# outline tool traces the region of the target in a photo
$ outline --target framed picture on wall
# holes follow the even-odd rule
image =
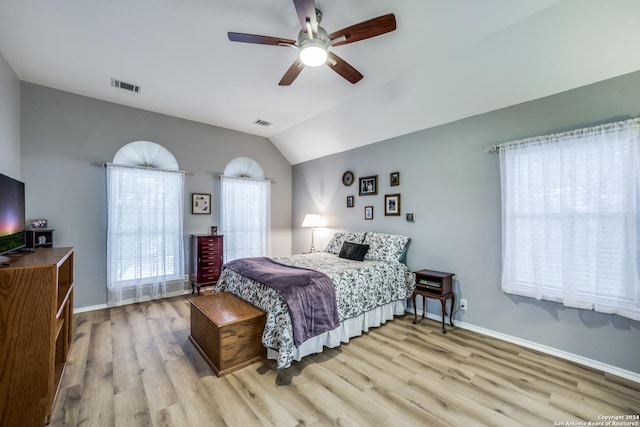
[[[354,206],[354,196],[347,196],[346,201],[346,207],[349,208],[353,208]]]
[[[365,206],[364,209],[364,219],[367,220],[373,220],[374,216],[373,211],[373,206]]]
[[[390,174],[390,186],[398,186],[400,183],[400,173],[398,172],[393,172],[391,173]]]
[[[400,194],[389,194],[385,196],[385,216],[400,216],[401,212],[400,201],[401,203]]]
[[[363,177],[359,178],[359,196],[373,195],[377,195],[377,181],[378,175],[373,176]]]
[[[211,214],[211,194],[197,193],[192,193],[192,214]]]

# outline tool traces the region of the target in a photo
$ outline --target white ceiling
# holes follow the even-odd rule
[[[335,52],[366,76],[353,86],[327,67],[306,68],[289,88],[277,84],[297,55],[292,48],[229,42],[226,32],[233,31],[295,39],[300,26],[292,0],[0,0],[0,52],[21,80],[103,100],[219,126],[269,138],[292,164],[294,164],[625,74],[640,69],[640,0],[411,0],[315,0],[324,15],[322,25],[329,32],[387,13],[395,13],[398,29],[386,35],[334,48]],[[134,94],[110,86],[111,77],[142,86],[141,94]],[[269,128],[253,124],[257,118],[274,123]]]

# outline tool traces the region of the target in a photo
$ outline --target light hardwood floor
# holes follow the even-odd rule
[[[186,296],[79,314],[74,319],[74,340],[65,372],[52,413],[52,426],[314,426],[468,426],[481,425],[514,426],[552,426],[569,421],[598,422],[600,416],[640,414],[640,384],[466,330],[452,328],[443,336],[439,323],[426,319],[416,326],[412,324],[413,315],[398,318],[338,348],[305,358],[285,370],[278,371],[273,361],[260,362],[221,378],[215,376],[188,339],[190,329],[189,306]]]

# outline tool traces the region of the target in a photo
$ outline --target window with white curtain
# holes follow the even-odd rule
[[[529,139],[500,145],[503,227],[503,257],[502,288],[505,292],[540,299],[561,302],[567,306],[616,314],[640,321],[638,217],[640,166],[640,118],[563,133]]]
[[[112,306],[175,295],[183,292],[184,259],[183,232],[184,174],[177,169],[177,161],[174,170],[162,170],[153,168],[115,164],[118,158],[122,160],[122,156],[115,155],[114,164],[107,165],[108,207],[107,270],[108,304]],[[154,144],[153,148],[164,155],[173,156],[161,146]],[[158,163],[147,159],[144,164],[148,165]]]
[[[221,232],[225,235],[224,256],[225,262],[244,257],[270,256],[270,190],[271,182],[265,179],[260,166],[251,159],[241,157],[231,161],[225,169],[224,175],[220,177],[221,181]]]

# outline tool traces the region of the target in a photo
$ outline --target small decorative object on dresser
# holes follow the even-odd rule
[[[347,196],[346,201],[346,207],[349,208],[353,208],[354,206],[354,196]]]
[[[377,193],[377,180],[378,176],[377,175],[364,177],[359,178],[359,196],[376,195]]]
[[[217,235],[218,231],[218,227],[216,226],[211,226],[210,230],[210,234],[213,235]]]
[[[47,219],[31,219],[29,221],[31,229],[35,230],[38,229],[45,229],[48,227],[48,223]]]
[[[52,234],[54,230],[52,229],[35,229],[31,230],[25,230],[26,240],[26,247],[32,249],[48,247],[52,247],[53,245]]]
[[[427,307],[426,298],[432,298],[440,300],[442,311],[442,333],[446,334],[445,324],[446,304],[447,299],[451,298],[450,325],[454,326],[452,319],[455,302],[455,295],[452,289],[452,277],[456,274],[423,269],[415,272],[415,280],[416,286],[412,296],[415,315],[413,323],[418,323],[418,313],[416,303],[417,294],[423,297],[423,312],[422,317],[424,319]]]
[[[192,193],[192,214],[211,214],[211,194]]]
[[[223,262],[223,235],[191,235],[191,276],[192,294],[197,289],[197,295],[200,295],[200,287],[214,285],[219,279]]]
[[[390,174],[390,186],[398,186],[400,183],[400,173],[398,172],[393,172],[391,173]]]
[[[385,216],[401,216],[401,207],[400,203],[401,201],[400,194],[389,194],[385,196]]]

